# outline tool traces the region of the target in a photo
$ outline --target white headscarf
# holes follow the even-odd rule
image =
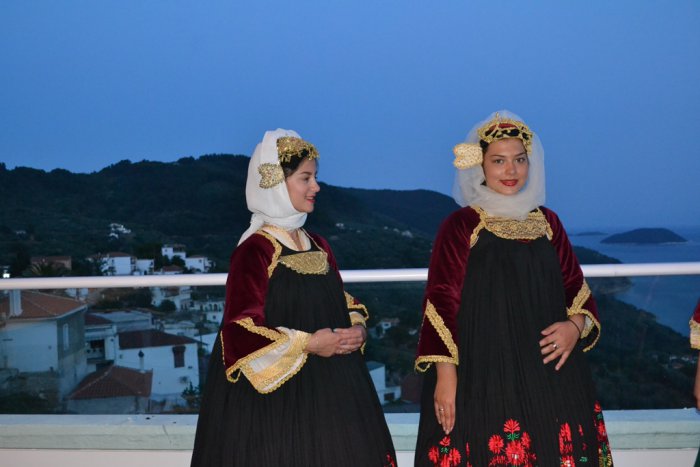
[[[242,235],[238,243],[239,244],[257,231],[265,224],[272,224],[287,230],[291,230],[303,226],[307,217],[306,213],[298,211],[294,208],[290,199],[286,184],[282,182],[270,188],[260,188],[262,176],[258,169],[263,164],[279,164],[277,144],[277,139],[286,136],[301,138],[294,130],[277,129],[266,132],[262,140],[256,147],[249,163],[246,185],[246,199],[248,209],[253,213],[251,219],[250,226]]]
[[[453,187],[453,198],[461,206],[479,206],[492,216],[505,217],[521,220],[525,219],[530,211],[544,204],[545,198],[544,152],[538,136],[533,132],[531,150],[528,156],[529,162],[529,171],[527,183],[516,195],[504,195],[496,192],[484,184],[485,176],[481,165],[462,170],[457,170]],[[491,114],[488,118],[476,124],[470,131],[465,142],[479,144],[479,138],[477,130],[493,119],[497,113],[502,117],[524,122],[520,117],[506,110],[501,110]]]

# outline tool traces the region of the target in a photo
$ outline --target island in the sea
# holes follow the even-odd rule
[[[640,228],[625,232],[611,235],[602,240],[601,243],[623,243],[646,244],[677,243],[688,242],[685,238],[666,228]]]

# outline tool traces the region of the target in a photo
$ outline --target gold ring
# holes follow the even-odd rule
[[[556,343],[552,343],[552,346],[554,350],[557,350],[558,347]]]

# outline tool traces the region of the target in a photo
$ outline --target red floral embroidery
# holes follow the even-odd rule
[[[457,448],[451,447],[451,440],[449,436],[445,436],[439,443],[439,447],[435,446],[431,447],[428,453],[429,460],[437,467],[450,467],[457,466],[461,461],[461,455]]]
[[[521,428],[519,422],[513,419],[508,419],[503,426],[503,430],[507,444],[501,435],[497,434],[492,435],[489,439],[488,444],[489,449],[493,454],[489,463],[489,467],[506,467],[515,466],[532,467],[536,461],[536,455],[530,451],[531,445],[531,438],[527,432],[521,432]]]
[[[559,445],[560,453],[562,460],[562,465],[564,457],[572,455],[573,451],[573,446],[571,432],[570,427],[568,423],[565,423],[560,426],[559,439]]]
[[[386,462],[384,466],[385,467],[397,467],[396,463],[391,454],[387,454],[386,457]]]
[[[594,406],[594,423],[597,429],[598,453],[599,465],[602,467],[610,467],[613,465],[612,460],[607,433],[600,404],[597,401]]]
[[[490,452],[496,453],[496,454],[500,452],[504,445],[504,441],[500,435],[493,435],[489,440],[488,444]]]

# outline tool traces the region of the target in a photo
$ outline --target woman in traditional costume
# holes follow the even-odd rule
[[[539,139],[519,117],[501,110],[475,126],[465,142],[454,147],[457,172],[453,197],[463,208],[450,215],[441,226],[434,244],[423,305],[424,313],[415,368],[425,373],[415,466],[612,466],[612,461],[602,411],[596,399],[592,376],[583,353],[595,345],[601,332],[596,306],[561,222],[554,212],[542,206],[545,200],[543,150]]]
[[[699,300],[689,323],[690,327],[690,344],[692,349],[700,350],[700,300]],[[696,402],[696,406],[697,410],[700,410],[700,355],[696,365],[696,373],[694,385],[694,395]],[[700,467],[700,451],[699,449],[694,465],[696,467]]]
[[[345,291],[329,244],[323,238],[302,228],[308,213],[312,212],[319,187],[316,179],[318,153],[313,145],[303,140],[292,130],[267,131],[256,148],[249,164],[246,193],[248,207],[253,214],[250,227],[243,235],[232,255],[226,288],[225,310],[220,332],[212,353],[197,428],[191,466],[349,466],[395,466],[395,452],[384,416],[361,351],[366,335],[367,309]]]

